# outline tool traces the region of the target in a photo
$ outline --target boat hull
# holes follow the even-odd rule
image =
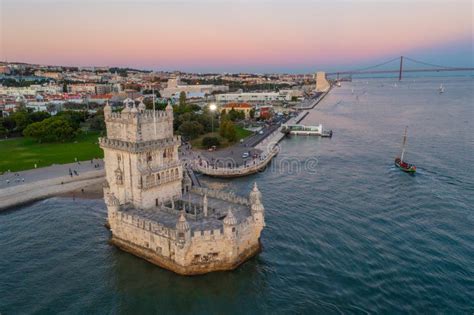
[[[408,173],[415,173],[416,171],[416,166],[405,162],[400,159],[401,158],[396,158],[394,164],[401,170]]]

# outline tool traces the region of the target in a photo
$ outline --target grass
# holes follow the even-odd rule
[[[75,162],[75,158],[80,161],[89,160],[96,157],[103,158],[103,153],[98,144],[99,133],[95,132],[89,132],[81,135],[71,142],[57,143],[39,143],[33,139],[29,138],[19,138],[4,140],[0,140],[0,174],[8,170],[13,171],[20,171],[34,168],[35,163],[39,167],[49,166],[53,164],[63,164]]]
[[[220,140],[220,144],[219,148],[224,148],[230,146],[247,137],[253,134],[253,132],[246,130],[239,126],[236,126],[237,140],[233,142],[229,142],[226,138],[221,137],[217,131],[212,133],[212,132],[202,135],[197,138],[190,141],[193,148],[202,149],[208,149],[207,147],[203,147],[202,144],[202,139],[205,137],[216,137]]]
[[[253,132],[245,129],[240,126],[236,126],[237,139],[240,140],[240,139],[244,139],[249,136],[253,134]]]

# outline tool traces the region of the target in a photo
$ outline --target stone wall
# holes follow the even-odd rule
[[[143,112],[124,113],[122,112],[108,114],[105,119],[107,128],[107,138],[134,142],[145,141],[157,139],[164,139],[173,137],[173,114],[165,111],[157,111],[147,110]]]
[[[113,206],[109,206],[109,224],[117,244],[125,246],[129,251],[147,259],[159,265],[183,274],[190,274],[203,273],[215,270],[226,270],[234,268],[250,255],[254,254],[260,250],[259,239],[263,227],[256,225],[251,215],[238,224],[229,226],[224,224],[221,229],[185,231],[181,236],[176,229],[166,227],[156,222],[132,215]]]
[[[106,171],[106,178],[111,191],[119,200],[121,204],[129,202],[140,208],[150,208],[171,198],[179,198],[182,194],[181,184],[183,176],[183,172],[178,153],[178,148],[180,144],[180,138],[173,135],[173,113],[169,110],[156,112],[146,110],[138,112],[135,107],[133,112],[108,113],[106,116],[107,138],[100,138],[100,144],[104,151],[104,159]]]

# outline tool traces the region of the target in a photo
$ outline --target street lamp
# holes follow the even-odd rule
[[[214,126],[213,119],[215,110],[216,112],[217,107],[215,103],[211,103],[209,106],[209,110],[211,111],[211,120],[212,132],[214,132]]]

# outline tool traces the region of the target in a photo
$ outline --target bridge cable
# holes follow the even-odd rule
[[[421,64],[428,66],[442,68],[451,69],[455,69],[456,67],[445,66],[433,64],[428,63],[421,61],[408,57],[404,56],[404,58],[413,62]]]
[[[367,68],[362,68],[355,70],[350,71],[352,72],[356,72],[365,71],[382,66],[392,62],[400,59],[400,57],[396,57],[388,61],[372,66],[366,67]]]

